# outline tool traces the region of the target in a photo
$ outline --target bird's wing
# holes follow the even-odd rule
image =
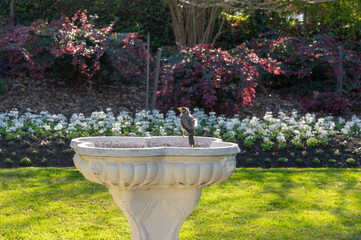
[[[194,118],[188,115],[189,116],[184,116],[181,120],[181,124],[184,129],[189,133],[193,133],[194,131]]]

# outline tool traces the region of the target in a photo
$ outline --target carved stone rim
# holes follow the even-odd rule
[[[187,147],[188,137],[174,136],[137,137],[112,137],[102,136],[100,137],[85,137],[73,139],[71,142],[71,146],[78,154],[83,155],[100,156],[115,157],[158,156],[209,156],[230,155],[234,155],[239,152],[239,148],[237,144],[228,142],[224,142],[220,139],[216,138],[202,137],[196,137],[196,143],[200,141],[201,145],[193,148]],[[131,143],[128,148],[126,145],[121,147],[113,147],[111,144],[118,141],[124,143]],[[109,147],[97,146],[98,143],[107,143],[107,142],[111,143]],[[159,142],[163,143],[166,146],[150,146],[152,141],[152,144]],[[173,143],[177,146],[172,146]]]

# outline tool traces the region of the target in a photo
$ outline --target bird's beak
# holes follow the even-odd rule
[[[180,110],[178,111],[181,111],[181,108],[180,107],[176,109]]]

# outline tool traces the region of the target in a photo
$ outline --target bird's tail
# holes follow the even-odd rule
[[[192,147],[196,146],[195,145],[194,136],[192,135],[190,135],[188,136],[189,140],[189,145]]]

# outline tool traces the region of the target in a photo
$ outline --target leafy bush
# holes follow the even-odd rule
[[[20,161],[20,165],[25,166],[30,166],[31,164],[31,160],[27,157],[23,157]]]
[[[348,100],[344,95],[340,93],[330,92],[324,92],[326,93],[322,93],[318,94],[312,98],[304,97],[302,97],[300,101],[301,103],[307,111],[322,111],[326,113],[329,113],[333,115],[346,115],[350,112],[349,111],[350,104]]]
[[[350,40],[346,42],[340,41],[333,37],[327,34],[319,34],[312,37],[284,37],[275,39],[264,37],[257,38],[244,43],[247,47],[261,58],[267,58],[272,59],[272,63],[279,66],[279,71],[263,71],[262,74],[263,83],[267,84],[274,87],[293,86],[301,101],[307,111],[319,110],[336,115],[345,114],[350,108],[356,108],[361,106],[361,80],[359,72],[361,71],[361,52],[359,48],[359,42]],[[343,79],[342,92],[337,93],[339,79]]]
[[[0,78],[0,95],[5,95],[6,91],[7,93],[8,87],[6,81]]]
[[[130,83],[131,82],[138,82],[146,78],[146,61],[147,51],[145,47],[145,43],[140,39],[137,33],[124,34],[114,33],[109,37],[105,43],[105,56],[106,60],[112,68],[111,72],[112,72],[111,78],[113,82],[117,83],[124,82]]]
[[[105,71],[98,75],[106,79],[110,79],[114,82],[134,80],[144,78],[146,50],[143,43],[139,38],[137,34],[119,34],[115,33],[111,34],[114,22],[108,26],[103,28],[97,28],[94,21],[98,18],[96,14],[88,16],[86,9],[83,12],[79,11],[71,18],[62,15],[60,19],[49,22],[40,20],[33,22],[30,27],[20,26],[15,26],[10,23],[4,26],[4,30],[0,32],[0,56],[9,60],[17,68],[13,68],[13,72],[23,69],[27,69],[33,77],[40,78],[46,73],[53,78],[77,80],[81,83],[85,80],[86,84],[91,87],[94,79],[101,68]]]
[[[312,162],[317,165],[319,165],[321,162],[319,158],[316,157],[312,159]]]
[[[229,52],[214,48],[213,45],[205,45],[201,44],[193,48],[182,49],[169,57],[163,66],[161,74],[158,107],[163,108],[168,108],[176,106],[199,107],[205,109],[213,109],[217,112],[231,115],[240,111],[242,106],[247,104],[251,104],[252,99],[255,95],[255,88],[259,79],[258,68],[263,67],[270,71],[277,71],[277,67],[268,60],[260,59],[255,53],[247,53],[247,50],[243,44]]]
[[[247,158],[246,161],[247,164],[251,164],[253,162],[253,158]]]
[[[288,159],[284,157],[282,157],[278,159],[278,162],[283,164],[288,162]]]
[[[32,55],[29,51],[30,49],[30,45],[34,42],[36,35],[31,31],[32,27],[24,26],[15,26],[6,22],[6,25],[0,27],[0,57],[8,60],[11,64],[15,65],[19,68],[25,64],[27,68],[35,73],[37,72],[39,67],[34,63],[32,59]]]
[[[329,163],[332,163],[333,164],[337,162],[337,160],[335,159],[329,159]]]
[[[308,138],[306,141],[306,145],[309,147],[316,147],[318,144],[318,140],[314,137],[310,137],[312,138]]]
[[[5,161],[6,164],[11,165],[13,164],[13,162],[10,158],[6,158]]]
[[[82,11],[84,12],[79,11],[70,19],[63,14],[59,20],[51,22],[53,29],[49,28],[47,30],[52,32],[52,36],[56,38],[53,48],[49,49],[52,55],[58,58],[64,56],[70,56],[72,60],[71,64],[78,67],[78,70],[87,77],[88,84],[92,84],[90,81],[94,75],[100,68],[100,57],[105,53],[105,42],[113,27],[113,23],[109,26],[101,29],[95,28],[95,24],[94,22],[98,15],[87,16],[87,10]]]
[[[356,165],[356,160],[353,158],[350,158],[346,159],[346,161],[349,165],[353,166]]]
[[[267,142],[263,142],[261,145],[263,151],[269,151],[273,148],[271,147],[275,144],[271,141],[265,141]]]
[[[359,1],[349,0],[343,1],[333,1],[322,4],[304,4],[300,1],[296,2],[296,7],[307,15],[307,20],[304,24],[304,30],[312,34],[316,34],[325,31],[327,31],[334,36],[340,39],[348,40],[349,39],[358,39],[361,35],[361,25],[360,21],[361,15],[361,4],[359,4]]]
[[[304,161],[300,158],[298,158],[294,161],[298,164],[302,164],[303,162]]]

